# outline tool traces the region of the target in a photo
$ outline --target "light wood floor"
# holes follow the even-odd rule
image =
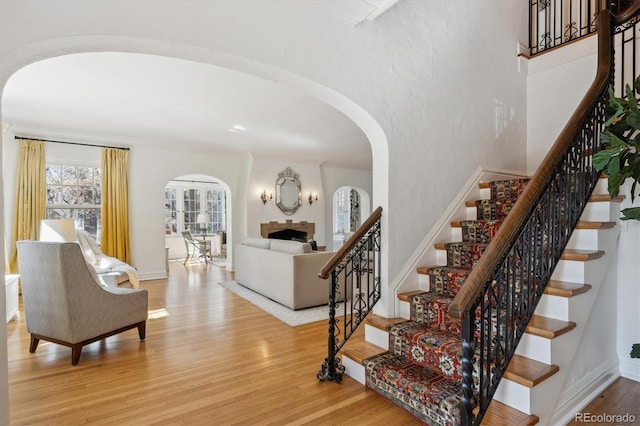
[[[177,425],[282,425],[286,424],[299,425],[418,425],[420,421],[345,375],[341,384],[318,382],[315,375],[326,355],[327,325],[323,322],[292,328],[241,298],[219,286],[217,282],[233,279],[232,275],[214,266],[195,265],[184,267],[181,263],[171,262],[170,280],[144,281],[140,286],[149,290],[150,318],[147,323],[147,340],[140,343],[135,329],[84,347],[78,367],[70,366],[70,349],[42,341],[34,355],[28,352],[29,340],[23,316],[7,324],[9,371],[10,413],[12,425]],[[638,413],[637,402],[640,398],[640,384],[621,378],[582,412]]]
[[[318,425],[341,424],[420,424],[414,417],[345,375],[341,384],[317,381],[316,374],[326,356],[327,324],[323,322],[292,328],[218,285],[216,282],[233,279],[228,273],[218,267],[198,265],[183,267],[181,263],[171,262],[170,280],[145,281],[140,286],[149,290],[150,318],[147,323],[147,339],[141,343],[135,329],[84,347],[79,365],[71,366],[70,349],[41,341],[36,354],[28,353],[29,340],[23,317],[8,323],[8,340],[10,415],[12,425],[66,425],[89,424],[112,425],[198,425],[309,424]]]

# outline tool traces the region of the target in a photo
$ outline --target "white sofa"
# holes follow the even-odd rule
[[[235,245],[235,278],[238,283],[294,310],[315,306],[328,304],[329,281],[318,278],[317,274],[325,263],[330,259],[334,252],[326,252],[312,251],[310,244],[295,241],[260,238],[247,238],[243,243]]]

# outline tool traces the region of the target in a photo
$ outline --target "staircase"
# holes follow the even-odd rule
[[[421,289],[397,295],[404,305],[400,310],[407,318],[383,318],[370,314],[365,323],[366,340],[351,342],[343,350],[343,363],[346,373],[392,401],[427,424],[456,425],[461,423],[460,403],[462,371],[460,357],[462,349],[461,322],[447,315],[449,305],[526,185],[527,179],[510,180],[480,183],[481,199],[466,202],[467,220],[451,222],[451,241],[435,244],[437,264],[417,267]],[[548,424],[554,412],[556,403],[579,341],[602,282],[607,264],[614,259],[620,199],[611,200],[606,193],[606,179],[600,179],[593,195],[568,243],[503,377],[488,410],[483,419],[483,424]],[[493,327],[506,327],[494,319]],[[477,323],[476,334],[481,331]]]

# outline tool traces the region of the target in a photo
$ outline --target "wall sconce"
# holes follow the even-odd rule
[[[311,192],[309,194],[308,201],[310,205],[312,205],[314,201],[318,201],[318,197],[317,193],[314,197]]]
[[[265,190],[264,189],[260,195],[260,199],[262,200],[263,204],[266,204],[267,201],[272,199],[273,198],[273,194],[271,192],[268,197]]]

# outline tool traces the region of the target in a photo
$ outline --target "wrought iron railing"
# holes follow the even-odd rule
[[[598,33],[598,70],[594,82],[513,208],[480,260],[451,304],[448,314],[463,321],[463,355],[462,403],[463,424],[479,424],[488,406],[567,243],[600,176],[592,165],[592,154],[601,149],[599,139],[605,120],[605,111],[608,104],[608,87],[615,81],[617,85],[631,82],[635,73],[636,54],[623,46],[635,46],[640,1],[635,0],[634,6],[612,21],[610,12],[600,13],[597,21]],[[620,46],[614,57],[614,45]]]
[[[596,31],[595,23],[600,7],[601,0],[529,0],[529,38],[529,47],[531,56],[535,55],[591,34]],[[633,0],[609,0],[609,5],[611,12],[617,15],[629,7]]]
[[[328,335],[328,355],[317,374],[319,380],[341,381],[344,368],[337,354],[379,300],[381,293],[380,271],[381,225],[381,218],[382,208],[378,207],[333,256],[327,262],[317,275],[325,280],[330,277]]]

